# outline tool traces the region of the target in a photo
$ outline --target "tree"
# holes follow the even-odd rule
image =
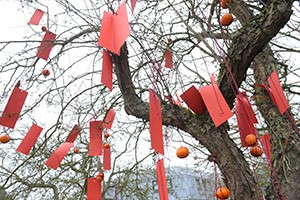
[[[299,40],[297,6],[291,0],[247,1],[230,0],[229,10],[221,9],[219,1],[169,1],[139,1],[130,22],[131,35],[121,49],[119,55],[109,52],[113,59],[115,76],[113,93],[109,93],[94,77],[101,72],[98,68],[103,49],[97,45],[103,10],[114,12],[120,5],[116,2],[85,1],[85,4],[73,4],[69,2],[57,0],[58,12],[54,14],[51,7],[47,7],[50,15],[45,23],[51,31],[58,34],[52,56],[46,63],[36,59],[35,55],[42,33],[33,27],[34,33],[21,41],[2,42],[2,51],[8,51],[11,45],[19,45],[20,52],[8,56],[1,66],[1,73],[9,79],[3,79],[3,99],[8,97],[10,89],[19,79],[24,89],[38,91],[39,97],[34,97],[22,113],[22,119],[19,123],[25,126],[28,120],[37,120],[37,110],[44,106],[56,111],[46,134],[33,155],[25,160],[29,167],[37,160],[42,161],[49,156],[49,151],[63,139],[56,132],[68,130],[70,122],[76,121],[85,128],[89,120],[103,116],[110,106],[119,109],[124,107],[127,114],[135,116],[135,119],[130,118],[127,123],[137,122],[129,125],[137,127],[133,132],[127,126],[128,141],[132,141],[132,135],[140,135],[149,117],[149,111],[147,91],[152,88],[161,99],[163,119],[165,127],[177,129],[183,138],[186,132],[202,145],[209,153],[209,160],[215,162],[223,175],[225,184],[231,189],[231,199],[265,199],[300,199],[297,189],[300,181],[300,171],[299,130],[296,123],[299,93],[298,71],[299,67],[289,59],[289,55],[297,57]],[[176,93],[184,91],[191,85],[203,86],[209,84],[209,76],[212,72],[216,74],[219,88],[230,108],[234,110],[236,94],[244,90],[252,98],[256,107],[256,114],[261,118],[257,131],[259,135],[269,132],[271,138],[272,152],[269,187],[262,192],[249,161],[245,157],[244,149],[240,147],[240,142],[230,130],[236,130],[236,122],[227,122],[216,128],[208,113],[197,115],[186,108],[163,100],[164,93],[171,97]],[[280,114],[265,88],[267,78],[275,69],[278,73],[291,107],[284,115]],[[79,180],[87,177],[97,167],[89,157],[75,161],[80,167],[74,170],[72,157],[63,167],[81,175],[73,194],[83,196],[85,186]],[[50,177],[51,172],[40,163],[39,166],[43,175],[39,175],[39,171],[32,175],[35,180],[42,177],[41,181],[49,180],[49,186],[43,182],[43,188],[52,189],[54,194],[58,198],[57,186],[53,183],[59,180],[65,181],[65,190],[67,194],[76,183],[65,175]],[[41,186],[20,178],[17,170],[28,170],[20,164],[18,168],[4,167],[1,172],[6,179],[1,188],[9,189],[7,184],[9,180],[14,180],[23,187],[32,188]],[[236,18],[233,24],[227,27],[220,25],[220,17],[226,12],[232,13]],[[172,52],[174,69],[164,69],[164,54],[167,49]],[[38,70],[51,67],[54,77],[46,79],[38,75]],[[80,144],[85,147],[89,144],[86,135],[80,136]],[[80,65],[89,66],[82,72]],[[40,3],[32,4],[28,6],[44,6]],[[123,130],[121,126],[116,132]]]

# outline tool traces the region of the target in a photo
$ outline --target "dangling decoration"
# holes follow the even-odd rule
[[[200,93],[202,97],[206,107],[216,127],[220,126],[222,124],[226,121],[231,117],[233,116],[233,114],[230,109],[227,103],[218,87],[214,78],[214,74],[211,77],[211,85],[202,87],[200,89]]]
[[[258,123],[253,110],[252,108],[245,92],[241,93],[238,93],[236,96],[236,114],[238,125],[239,132],[241,141],[243,147],[245,147],[249,146],[245,141],[246,136],[250,134],[254,135],[255,137],[256,131],[256,130],[254,126],[254,123]]]
[[[281,115],[290,107],[287,101],[281,86],[279,80],[276,70],[274,70],[272,74],[269,76],[268,80],[269,86],[270,84],[270,89],[268,90],[270,94],[272,99],[277,106]]]
[[[112,60],[108,52],[104,49],[103,50],[103,57],[102,68],[101,81],[111,92],[112,90],[112,85],[113,67]]]
[[[44,128],[37,126],[39,125],[33,124],[28,132],[16,150],[18,152],[22,153],[26,155],[28,155],[29,152],[36,142],[39,136],[43,129]]]
[[[163,158],[159,160],[158,160],[156,164],[156,170],[157,180],[159,195],[160,200],[168,200],[168,191],[166,177],[164,164],[164,160]]]
[[[42,10],[38,9],[36,9],[31,18],[29,22],[29,24],[36,25],[38,25],[44,14],[44,12]]]
[[[225,13],[221,18],[221,25],[224,26],[228,26],[233,22],[233,18],[232,14],[228,13]]]
[[[160,100],[152,90],[149,90],[150,103],[149,104],[150,108],[149,117],[150,135],[151,143],[151,147],[156,151],[161,154],[164,154],[163,136],[162,131],[162,118],[161,109]]]
[[[51,51],[54,45],[54,42],[56,38],[56,35],[53,33],[47,30],[45,33],[44,37],[41,44],[40,45],[38,49],[37,55],[35,55],[39,58],[43,59],[47,61],[49,57]]]
[[[95,179],[97,178],[88,178],[87,185],[87,200],[102,200],[102,196],[101,192],[102,188],[101,186],[101,182],[99,182]]]
[[[137,0],[131,0],[131,8],[133,14],[136,4]]]
[[[264,154],[265,153],[268,160],[270,161],[271,159],[271,146],[270,139],[270,135],[268,132],[266,135],[265,133],[262,137],[261,135],[261,142],[264,150]]]
[[[199,91],[194,87],[196,86],[192,86],[182,94],[180,96],[181,98],[188,106],[194,113],[199,115],[204,114],[207,109],[206,108],[203,100],[201,96]]]
[[[108,147],[103,149],[103,169],[106,170],[111,170],[111,148],[110,146]]]
[[[220,4],[223,9],[225,9],[229,8],[229,6],[231,2],[230,0],[221,0],[221,3]]]
[[[228,188],[224,187],[219,187],[216,192],[216,197],[222,200],[227,199],[230,197],[230,190]]]
[[[102,155],[102,121],[91,121],[90,124],[90,141],[88,155],[91,156],[98,156]]]
[[[105,11],[103,17],[102,21],[102,25],[100,29],[100,36],[98,41],[98,45],[101,46],[118,55],[120,55],[120,49],[126,40],[130,35],[130,31],[127,13],[126,8],[126,1],[124,1],[120,6],[116,12],[116,14],[111,14]]]
[[[111,129],[116,113],[117,112],[113,109],[110,109],[106,115],[103,123],[103,128],[110,129]]]
[[[25,101],[28,94],[26,91],[20,89],[18,85],[19,85],[19,81],[16,86],[14,88],[9,98],[6,106],[4,110],[0,119],[0,125],[10,128],[14,129],[16,123],[20,114]]]
[[[176,154],[178,158],[185,158],[189,155],[189,151],[187,147],[184,147],[182,146],[178,148],[176,152]]]
[[[173,63],[172,54],[171,50],[167,49],[166,48],[165,55],[165,67],[168,68],[173,68]]]
[[[57,169],[64,158],[72,147],[73,147],[75,139],[76,139],[79,134],[81,130],[79,126],[77,125],[75,125],[69,134],[66,140],[61,146],[57,148],[54,152],[48,159],[46,162],[46,165],[51,168],[53,169]]]

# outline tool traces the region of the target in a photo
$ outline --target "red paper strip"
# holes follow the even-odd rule
[[[113,67],[112,60],[109,54],[106,50],[103,49],[103,57],[102,68],[101,81],[111,92],[112,90],[112,85]]]
[[[131,0],[131,8],[133,14],[136,4],[137,0]]]
[[[264,150],[264,154],[265,153],[268,160],[270,161],[271,159],[271,150],[270,135],[268,134],[263,134],[265,135],[261,136],[261,142]]]
[[[168,200],[168,190],[166,177],[165,173],[164,160],[163,158],[159,160],[156,165],[156,171],[158,187],[159,194],[160,200]]]
[[[208,111],[216,127],[220,126],[222,124],[226,121],[231,117],[233,116],[233,114],[230,109],[227,103],[219,89],[219,88],[215,82],[214,78],[212,76],[212,85],[206,86],[200,88],[200,93],[202,97]]]
[[[165,52],[165,67],[168,68],[173,68],[172,51],[171,53],[171,51],[167,49]]]
[[[65,142],[73,143],[76,139],[77,137],[80,133],[81,129],[78,125],[74,125],[74,126],[68,136]]]
[[[238,93],[236,97],[236,114],[240,136],[241,142],[243,147],[247,147],[248,146],[245,141],[245,137],[249,134],[253,134],[256,135],[256,131],[254,125],[254,123],[257,123],[257,120],[254,113],[249,101],[246,95],[246,93]]]
[[[110,109],[106,115],[106,116],[103,123],[103,128],[110,129],[111,129],[115,116],[116,112],[112,109]]]
[[[162,131],[162,117],[160,101],[158,97],[156,95],[152,90],[149,90],[149,95],[150,101],[149,105],[150,109],[149,117],[150,135],[151,143],[151,147],[158,152],[162,154],[164,154],[163,136]]]
[[[111,147],[107,148],[102,149],[104,150],[103,155],[103,169],[106,170],[111,170]]]
[[[53,46],[54,46],[54,42],[56,38],[56,35],[50,32],[51,31],[46,31],[46,32],[43,39],[41,44],[40,45],[38,49],[37,56],[39,58],[46,60],[48,60],[49,56]]]
[[[57,169],[62,161],[69,151],[74,144],[75,143],[66,142],[64,143],[54,151],[54,152],[49,158],[46,163],[47,166],[53,169]]]
[[[36,9],[31,18],[29,22],[29,24],[36,25],[38,25],[44,14],[44,12],[42,10],[38,9]]]
[[[2,114],[2,116],[0,119],[0,125],[2,125],[12,129],[14,128],[20,114],[25,101],[28,94],[26,91],[20,89],[16,86],[13,90],[10,97],[9,98],[6,106]]]
[[[204,113],[205,113],[206,109],[204,102],[201,96],[199,91],[194,87],[196,86],[192,86],[182,94],[180,95],[181,99],[185,102],[192,111],[197,114],[200,115]]]
[[[100,200],[102,199],[101,188],[101,183],[99,182],[94,178],[88,178],[87,187],[87,200]]]
[[[104,15],[102,21],[102,25],[100,29],[100,36],[98,41],[98,45],[104,47],[114,53],[118,55],[120,55],[120,49],[126,40],[130,35],[130,31],[127,13],[126,8],[126,1],[124,1],[116,12],[116,15],[111,14],[107,12],[104,12]]]
[[[102,121],[91,121],[90,124],[90,142],[88,155],[91,156],[98,156],[102,155],[102,130],[101,125],[102,127]]]
[[[43,128],[38,126],[35,124],[33,124],[28,132],[16,150],[18,152],[22,153],[26,155],[28,155],[29,152],[36,142],[39,136],[43,129]]]
[[[287,101],[281,86],[279,80],[278,76],[275,70],[274,71],[270,76],[269,75],[268,82],[269,83],[274,99],[276,104],[281,114],[282,115],[289,107],[289,105]]]

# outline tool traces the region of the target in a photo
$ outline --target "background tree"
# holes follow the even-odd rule
[[[120,147],[116,153],[115,166],[109,175],[112,177],[124,172],[125,164],[118,164],[118,159],[127,156],[129,152],[134,152],[134,162],[125,163],[135,166],[150,157],[151,152],[143,144],[149,116],[148,89],[154,89],[162,101],[163,122],[166,135],[173,141],[191,141],[186,138],[193,137],[193,146],[198,150],[200,157],[205,156],[216,163],[223,176],[225,184],[231,189],[231,199],[277,199],[300,199],[297,190],[300,184],[299,131],[296,123],[299,106],[299,67],[295,59],[299,51],[299,35],[298,4],[290,0],[249,1],[232,0],[228,9],[221,9],[219,1],[179,1],[138,1],[137,6],[130,18],[131,35],[121,49],[120,56],[111,53],[114,64],[114,89],[111,93],[100,83],[102,48],[97,45],[103,11],[115,12],[121,2],[86,1],[75,3],[57,0],[47,6],[39,2],[21,2],[22,10],[27,21],[35,7],[41,8],[48,12],[48,18],[39,24],[46,25],[50,31],[57,34],[57,39],[49,60],[45,62],[36,58],[36,52],[43,34],[39,26],[28,26],[23,40],[1,41],[1,102],[5,102],[9,95],[13,86],[20,80],[21,88],[30,92],[17,127],[13,130],[3,128],[2,132],[9,133],[14,140],[9,144],[1,145],[0,152],[2,165],[0,170],[2,188],[14,198],[23,198],[41,195],[50,199],[70,199],[75,196],[80,198],[84,196],[87,177],[92,176],[100,169],[98,159],[88,157],[85,150],[79,155],[68,155],[58,171],[51,170],[44,165],[45,161],[66,137],[73,124],[80,124],[83,130],[76,142],[82,149],[88,149],[88,122],[93,119],[103,118],[110,106],[119,111],[112,139]],[[247,91],[259,119],[258,134],[270,133],[272,148],[272,158],[269,169],[270,185],[265,191],[261,191],[260,180],[255,178],[256,171],[252,164],[266,164],[266,159],[261,160],[246,159],[247,149],[241,147],[237,136],[236,121],[233,119],[216,128],[208,113],[197,115],[187,109],[165,101],[164,95],[174,96],[183,92],[191,85],[204,86],[210,83],[209,76],[214,73],[217,77],[218,85],[229,106],[234,110],[235,95],[240,91]],[[264,88],[256,86],[265,84],[267,77],[276,69],[291,106],[288,112],[281,116]],[[31,154],[27,158],[14,152],[15,147],[34,121],[41,124],[46,130]],[[228,11],[235,16],[234,23],[227,27],[220,25],[220,17]],[[172,51],[174,69],[164,69],[165,49]],[[51,69],[51,75],[46,78],[39,73],[44,68]],[[137,118],[129,117],[122,112],[123,107],[128,114]],[[201,160],[206,166],[210,162]],[[128,141],[121,144],[117,141]],[[144,154],[137,154],[143,150]]]

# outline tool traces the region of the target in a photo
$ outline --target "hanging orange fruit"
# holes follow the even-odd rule
[[[110,144],[106,143],[104,143],[103,146],[105,148],[109,148],[110,146]]]
[[[255,156],[256,157],[260,157],[261,156],[263,152],[262,148],[261,148],[258,146],[253,146],[255,147],[251,147],[250,151],[251,155]]]
[[[221,24],[222,26],[226,26],[230,25],[233,21],[233,17],[232,14],[228,13],[224,14],[221,18]]]
[[[79,149],[77,148],[75,148],[74,147],[73,152],[77,154],[78,152],[79,154]]]
[[[43,74],[41,75],[44,75],[46,77],[50,75],[50,71],[47,69],[43,69],[41,73]]]
[[[231,0],[221,0],[221,6],[223,9],[227,9],[229,6],[231,2],[229,1]]]
[[[10,141],[10,137],[6,134],[2,135],[0,137],[0,142],[2,143],[6,143]]]
[[[109,138],[110,134],[109,133],[105,133],[104,136],[104,138],[107,138],[105,139]]]
[[[257,140],[256,136],[254,134],[250,134],[245,137],[245,141],[248,146],[254,146],[256,144]]]
[[[96,177],[96,181],[101,182],[103,181],[104,177],[104,173],[102,172],[100,172]]]
[[[226,199],[230,197],[230,190],[228,188],[224,187],[219,187],[216,192],[216,197],[223,200],[224,199]]]
[[[178,148],[176,153],[177,157],[181,158],[185,158],[189,155],[189,151],[188,148],[182,146]]]

